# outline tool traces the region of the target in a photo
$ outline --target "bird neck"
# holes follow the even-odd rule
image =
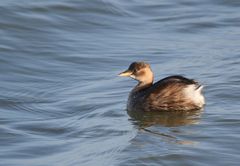
[[[140,82],[135,86],[134,90],[135,92],[143,90],[152,86],[153,82]]]

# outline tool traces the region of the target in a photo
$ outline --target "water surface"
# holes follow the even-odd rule
[[[240,1],[234,0],[210,0],[206,1],[188,0],[165,0],[161,1],[153,0],[140,2],[133,0],[90,0],[61,0],[57,1],[9,0],[1,2],[0,7],[0,154],[0,166],[7,166],[49,166],[56,165],[60,166],[97,165],[152,165],[238,165],[240,161],[239,155],[240,123],[240,107],[239,103],[240,95],[240,49],[239,45],[240,37]],[[207,104],[203,112],[187,113],[171,113],[138,115],[129,115],[126,111],[126,104],[128,93],[136,83],[135,81],[116,77],[118,73],[127,68],[131,62],[141,60],[151,63],[155,76],[155,80],[174,74],[179,74],[199,80],[205,87],[205,93]]]

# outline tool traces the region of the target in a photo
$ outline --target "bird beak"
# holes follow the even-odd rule
[[[118,75],[118,76],[122,76],[127,77],[131,76],[133,72],[129,70],[127,70],[123,72]]]

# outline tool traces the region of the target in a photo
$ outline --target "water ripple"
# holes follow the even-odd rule
[[[1,2],[0,9],[0,99],[0,165],[57,165],[121,165],[237,165],[239,161],[239,120],[240,79],[239,74],[240,53],[239,42],[239,2],[232,0],[227,1],[221,0],[199,1],[195,0],[167,1],[144,1],[128,0],[118,1],[96,0],[90,1],[62,0],[56,1],[10,0]],[[126,69],[132,61],[148,61],[151,65],[156,81],[166,76],[174,74],[180,74],[196,79],[204,85],[204,93],[206,97],[207,105],[203,111],[196,113],[156,113],[132,115],[126,111],[126,104],[129,92],[137,83],[133,80],[118,78],[117,74]]]

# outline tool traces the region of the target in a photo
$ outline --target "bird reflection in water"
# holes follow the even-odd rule
[[[133,122],[139,129],[141,131],[147,132],[151,134],[157,135],[164,138],[167,141],[173,142],[179,144],[196,144],[196,142],[185,140],[180,140],[176,137],[175,136],[168,133],[163,133],[159,131],[154,131],[150,129],[148,129],[152,126],[174,127],[177,127],[189,125],[198,124],[200,120],[202,112],[204,112],[202,110],[188,111],[148,111],[150,112],[142,111],[134,111],[128,110],[127,112]],[[175,130],[174,132],[176,133],[178,129],[174,128]]]

